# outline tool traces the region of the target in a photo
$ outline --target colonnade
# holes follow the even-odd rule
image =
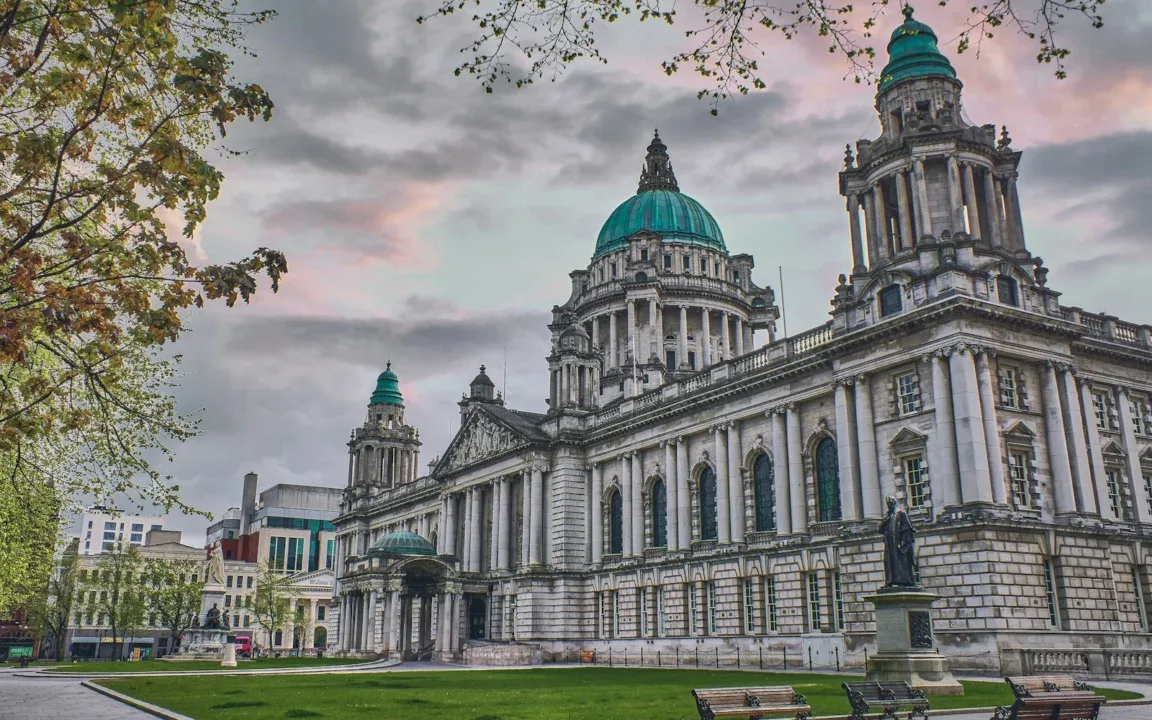
[[[357,484],[382,485],[388,487],[415,481],[419,474],[419,449],[412,448],[366,445],[358,450],[349,450],[348,479],[348,487]]]
[[[441,501],[441,514],[445,518],[444,529],[438,536],[437,550],[442,554],[458,554],[461,572],[504,571],[511,570],[516,562],[514,555],[517,545],[520,549],[520,567],[538,566],[548,561],[544,532],[548,500],[544,466],[525,468],[518,476],[506,476],[471,485],[455,492],[445,493]],[[514,504],[518,485],[520,489],[522,524],[519,543],[516,536],[516,508]]]
[[[660,303],[654,297],[645,299],[628,299],[623,310],[614,309],[590,318],[591,334],[594,344],[603,348],[606,369],[618,368],[629,365],[631,356],[639,354],[639,363],[646,363],[653,356],[663,363],[665,359],[664,338],[672,333],[676,337],[674,369],[697,370],[731,359],[753,349],[753,330],[743,317],[727,310],[695,306]],[[664,308],[675,309],[678,325],[674,333],[665,328]],[[647,302],[646,323],[638,325],[637,302]],[[606,347],[600,343],[601,320],[607,323],[608,341]],[[620,313],[626,316],[622,339],[618,330],[617,317]],[[695,314],[693,328],[689,327],[689,311]],[[719,332],[714,337],[712,327],[714,316]],[[695,353],[695,362],[690,364],[688,360],[690,351]],[[698,339],[693,346],[688,340],[690,333]],[[630,338],[635,338],[636,348],[632,347]],[[717,343],[713,349],[713,337]]]
[[[391,581],[381,588],[372,588],[346,593],[339,597],[339,628],[338,649],[343,652],[376,652],[388,657],[404,658],[431,651],[450,653],[460,646],[460,634],[462,599],[459,589],[445,583],[440,587],[417,590],[406,588],[402,581]]]

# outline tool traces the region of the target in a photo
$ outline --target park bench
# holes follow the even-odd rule
[[[773,687],[747,687],[694,689],[692,693],[696,701],[701,720],[713,720],[717,718],[742,717],[757,720],[764,718],[794,716],[795,720],[807,720],[811,713],[811,709],[805,697],[797,694],[788,686],[775,686]]]
[[[993,720],[1097,720],[1100,706],[1106,702],[1106,698],[1091,691],[1087,685],[1067,675],[1051,675],[1053,676],[1005,677],[1017,699],[1011,706],[1002,706],[995,709]]]
[[[851,719],[862,720],[867,714],[878,713],[883,717],[898,720],[897,711],[906,707],[909,711],[908,720],[913,720],[918,717],[922,720],[927,720],[928,701],[921,690],[913,688],[905,682],[887,682],[867,681],[869,682],[842,683],[852,709]]]

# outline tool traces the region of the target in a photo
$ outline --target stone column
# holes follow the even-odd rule
[[[916,192],[921,213],[921,225],[919,231],[922,235],[934,235],[930,207],[927,194],[927,187],[923,162],[922,158],[915,158],[913,162],[914,169],[913,174],[916,187]]]
[[[800,416],[799,405],[788,405],[786,418],[790,493],[793,533],[807,533],[807,501],[803,471],[803,458]]]
[[[529,560],[531,565],[537,565],[541,564],[543,545],[543,532],[544,518],[543,514],[544,504],[544,488],[543,469],[537,466],[532,468],[532,518],[530,540],[530,555]]]
[[[648,357],[643,358],[645,361],[654,354],[658,359],[661,353],[658,352],[655,347],[657,338],[659,337],[658,328],[656,317],[656,299],[651,297],[648,300],[648,316],[649,338],[645,345],[648,346]]]
[[[882,488],[877,457],[874,420],[869,379],[865,374],[855,377],[855,405],[861,486],[861,501],[864,518],[874,519],[884,517],[884,496],[893,494],[894,489]],[[885,473],[885,478],[890,477],[890,473]]]
[[[1117,397],[1119,408],[1119,418],[1126,451],[1127,469],[1132,491],[1131,495],[1135,522],[1145,524],[1152,524],[1152,510],[1149,506],[1150,500],[1144,487],[1143,475],[1138,448],[1135,437],[1135,428],[1131,412],[1131,405],[1130,396],[1127,388],[1119,387]]]
[[[348,651],[348,640],[350,633],[348,610],[348,595],[341,595],[339,605],[339,614],[337,620],[338,646],[342,652]]]
[[[704,307],[701,308],[702,318],[702,336],[700,344],[701,362],[700,368],[708,367],[712,364],[711,351],[711,336],[710,309]]]
[[[865,264],[861,233],[859,214],[860,208],[858,196],[854,193],[847,198],[847,210],[850,220],[851,246],[852,250],[853,268],[852,274],[860,274],[865,272],[867,268]]]
[[[591,319],[591,339],[593,348],[602,348],[599,332],[599,316],[593,316]]]
[[[677,516],[679,504],[679,487],[675,454],[672,441],[665,441],[662,445],[664,449],[664,460],[665,464],[664,473],[666,492],[666,526],[667,546],[668,550],[675,550],[679,548],[679,529]]]
[[[915,241],[912,228],[912,216],[908,196],[906,174],[903,170],[894,175],[897,189],[897,197],[900,219],[900,240],[899,249],[909,249],[915,246]]]
[[[980,237],[982,233],[980,227],[979,216],[972,163],[966,161],[963,166],[963,171],[964,191],[966,198],[966,204],[969,232],[972,237]]]
[[[447,615],[446,610],[446,593],[440,591],[436,596],[436,651],[442,653],[447,651],[446,632],[447,625],[446,620]]]
[[[592,468],[591,495],[591,562],[601,564],[603,552],[603,511],[602,507],[603,493],[603,471],[600,463],[593,463]]]
[[[744,341],[743,322],[741,318],[737,316],[734,316],[735,330],[734,328],[735,338],[735,356],[738,357],[744,355]]]
[[[857,487],[858,477],[856,469],[852,422],[852,413],[846,383],[851,381],[838,380],[835,386],[834,395],[836,430],[840,484],[841,518],[845,520],[855,520],[860,518]]]
[[[644,519],[643,488],[646,480],[643,469],[642,460],[642,451],[636,450],[631,456],[631,473],[632,485],[631,489],[632,545],[634,555],[642,555],[644,548]]]
[[[490,527],[488,542],[488,569],[493,570],[498,568],[499,542],[499,509],[502,503],[500,493],[501,487],[498,481],[493,481],[490,491],[486,493],[489,499],[491,526],[484,522],[483,505],[481,515],[481,527]]]
[[[627,300],[627,316],[626,341],[633,353],[632,363],[639,363],[639,354],[638,339],[635,338],[637,326],[636,304],[634,299]]]
[[[607,354],[607,365],[609,369],[619,367],[618,348],[618,341],[616,317],[616,311],[613,310],[608,313],[609,327],[609,346]]]
[[[510,517],[509,509],[510,505],[511,485],[509,478],[504,477],[497,480],[499,491],[497,546],[497,567],[501,570],[508,570],[510,566],[509,558],[510,542]]]
[[[461,566],[464,572],[472,572],[472,529],[474,518],[474,494],[472,488],[467,488],[464,492],[464,514],[462,552],[462,561]]]
[[[875,267],[879,265],[881,261],[878,248],[877,233],[877,225],[875,213],[875,207],[874,194],[870,188],[863,194],[864,200],[865,222],[865,228],[866,240],[868,248],[868,263],[869,267]]]
[[[742,469],[742,454],[740,445],[739,428],[737,421],[730,421],[727,427],[728,478],[732,542],[743,542],[745,538],[746,520],[744,488]]]
[[[1102,518],[1116,519],[1111,510],[1111,505],[1106,482],[1107,478],[1102,455],[1102,445],[1098,427],[1093,412],[1093,400],[1089,384],[1079,380],[1081,403],[1082,420],[1087,430],[1087,439],[1093,475],[1095,479],[1096,503]]]
[[[458,594],[453,593],[449,595],[449,652],[455,654],[456,650],[460,647],[459,629],[460,623],[460,608],[462,601],[462,596]]]
[[[978,383],[974,358],[971,350],[964,345],[953,350],[949,360],[952,385],[952,400],[956,434],[962,497],[963,503],[980,502],[992,502],[992,495],[988,451],[981,408]]]
[[[689,548],[692,540],[691,533],[690,513],[691,507],[691,496],[688,488],[689,464],[687,453],[687,441],[681,437],[676,439],[676,482],[678,486],[678,493],[676,510],[678,538],[679,542],[678,549],[683,550]]]
[[[1042,387],[1045,430],[1057,515],[1072,514],[1076,512],[1075,496],[1073,486],[1065,431],[1059,397],[1058,383],[1055,364],[1047,361],[1043,370]]]
[[[965,225],[960,172],[958,158],[954,155],[950,155],[947,160],[948,176],[948,186],[951,229],[953,234],[963,230]]]
[[[446,544],[446,527],[447,505],[447,496],[442,496],[440,500],[438,528],[437,536],[436,549],[438,555],[442,555],[447,554],[445,550]]]
[[[484,501],[485,493],[483,488],[479,486],[473,486],[474,497],[473,504],[472,541],[471,545],[472,559],[471,563],[473,572],[479,572],[483,570],[483,545],[482,541],[483,535],[482,531],[484,516]]]
[[[936,431],[931,439],[932,453],[929,475],[932,490],[933,504],[938,512],[950,506],[958,505],[960,501],[955,429],[953,418],[952,395],[950,384],[948,360],[939,353],[924,356],[923,361],[930,364],[932,376],[933,398]]]
[[[732,359],[729,324],[729,314],[726,312],[721,312],[722,330],[721,329],[722,351],[722,361],[726,361]]]
[[[376,591],[370,591],[367,595],[367,606],[365,628],[365,641],[363,647],[369,652],[374,652],[376,649]],[[305,638],[301,638],[302,643]]]
[[[1010,201],[1011,209],[1011,219],[1014,232],[1013,233],[1014,250],[1024,250],[1025,244],[1021,210],[1016,180],[1017,174],[1013,172],[1007,176],[1007,194]]]
[[[350,487],[354,484],[354,455],[350,450],[348,454],[348,469],[347,486]]]
[[[522,499],[521,567],[527,568],[530,560],[529,548],[531,544],[530,539],[530,531],[532,519],[532,499],[530,475],[530,470],[523,470],[521,479]]]
[[[988,168],[982,172],[982,179],[986,221],[988,226],[986,230],[990,245],[994,247],[1000,247],[1003,243],[999,230],[1000,207],[995,187],[992,170]]]
[[[632,499],[632,487],[633,479],[631,473],[631,465],[630,454],[620,455],[620,491],[622,506],[621,528],[622,542],[622,554],[626,557],[630,557],[635,553],[632,544],[632,513],[631,509]]]
[[[992,381],[989,362],[989,353],[986,351],[976,356],[976,363],[981,411],[988,451],[992,502],[999,504],[1007,504],[1007,499],[1004,466],[1004,455],[996,412],[996,400],[995,387]],[[971,168],[966,165],[966,169],[970,172]]]
[[[792,531],[790,490],[787,443],[786,442],[784,410],[780,407],[768,412],[772,425],[772,458],[776,497],[775,519],[776,523],[776,532],[778,536],[790,535]]]
[[[1080,395],[1076,387],[1076,377],[1067,369],[1063,369],[1059,374],[1063,390],[1062,406],[1064,426],[1068,430],[1070,463],[1073,480],[1073,488],[1078,511],[1082,513],[1093,513],[1095,504],[1087,443],[1083,423],[1083,412],[1080,406]]]
[[[727,544],[731,542],[730,492],[729,492],[727,455],[723,425],[717,425],[712,428],[714,435],[714,454],[717,500],[717,539],[720,544]]]
[[[688,348],[687,339],[688,335],[687,324],[687,306],[681,305],[679,309],[679,326],[677,368],[669,368],[673,370],[680,368],[691,368],[688,364]]]
[[[741,320],[744,337],[744,347],[750,352],[755,349],[753,334],[753,331],[749,323]]]
[[[399,654],[402,650],[402,619],[401,596],[398,590],[391,591],[388,607],[389,623],[389,630],[388,649],[393,653]]]

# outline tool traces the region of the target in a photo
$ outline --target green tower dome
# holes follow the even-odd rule
[[[401,394],[397,375],[390,370],[391,364],[389,360],[385,371],[378,376],[376,387],[370,399],[370,404],[383,404],[403,406],[403,399]]]
[[[879,89],[884,90],[898,82],[917,77],[945,77],[956,80],[957,75],[949,60],[938,50],[936,34],[929,26],[913,19],[913,7],[906,5],[903,9],[905,20],[893,33],[887,47],[889,55],[889,61],[882,71]]]
[[[368,552],[372,555],[379,554],[401,556],[437,556],[435,547],[427,540],[415,533],[404,531],[389,533],[374,544]]]
[[[680,192],[664,145],[657,132],[650,144],[637,194],[625,201],[615,209],[604,224],[598,236],[594,258],[627,246],[627,238],[642,230],[657,232],[667,241],[676,241],[705,246],[721,251],[726,251],[722,233],[716,220],[699,202]]]

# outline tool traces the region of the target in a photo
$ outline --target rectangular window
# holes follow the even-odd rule
[[[1130,410],[1132,417],[1133,427],[1135,433],[1141,435],[1145,434],[1145,425],[1143,421],[1143,401],[1139,398],[1132,398],[1130,401]]]
[[[647,637],[649,633],[648,600],[646,588],[641,587],[637,589],[637,602],[639,610],[638,625],[638,629],[642,637]]]
[[[833,582],[833,593],[835,609],[836,623],[836,629],[842,632],[845,628],[845,621],[841,577],[840,573],[837,571],[832,574]]]
[[[664,586],[659,586],[656,590],[656,599],[657,635],[661,637],[666,636],[665,609]]]
[[[325,564],[325,569],[333,569],[335,565],[335,559],[336,555],[335,546],[335,539],[330,539],[326,541]]]
[[[1029,457],[1026,453],[1010,452],[1009,457],[1009,476],[1014,502],[1017,508],[1031,508],[1031,496],[1029,478]]]
[[[150,530],[160,530],[162,529],[162,525],[160,524],[155,524],[151,525]]]
[[[1102,430],[1108,430],[1108,420],[1107,401],[1106,396],[1102,393],[1094,392],[1092,393],[1094,413],[1098,428]]]
[[[619,591],[612,591],[611,596],[611,616],[612,636],[615,637],[619,636],[620,628],[619,597]]]
[[[138,523],[134,523],[131,527],[131,531],[135,533],[143,533],[143,524]]]
[[[720,277],[720,263],[715,261],[714,266],[714,276],[716,277]]]
[[[282,570],[285,568],[286,550],[286,538],[282,537],[271,537],[269,541],[269,548],[268,561],[270,568]]]
[[[1046,599],[1048,609],[1050,624],[1053,627],[1059,627],[1059,619],[1054,574],[1051,560],[1045,560],[1043,564]]]
[[[224,604],[226,608],[231,607],[232,603],[232,596],[230,595],[225,595],[224,598]]]
[[[1001,303],[1013,306],[1019,306],[1019,300],[1017,283],[1014,279],[1004,276],[998,276],[996,289]]]
[[[695,584],[690,584],[686,589],[686,595],[688,599],[689,631],[691,635],[698,635],[699,631],[698,604],[699,600],[698,595],[698,586]]]
[[[116,527],[115,522],[105,522],[104,525],[104,530],[110,530],[115,531]]]
[[[243,627],[247,627],[246,628],[251,626],[250,617],[249,615],[244,615],[243,622]]]
[[[896,377],[899,414],[902,416],[920,411],[920,403],[917,377],[915,373],[907,373]]]
[[[923,456],[919,455],[904,459],[904,466],[909,508],[919,508],[925,505],[927,498],[926,472],[924,467]]]
[[[641,261],[648,261],[648,248],[641,248],[640,257]]]
[[[821,621],[820,594],[818,575],[811,572],[808,576],[808,600],[809,622],[811,632],[819,632],[822,626]]]
[[[1148,618],[1143,589],[1140,576],[1139,568],[1134,566],[1131,570],[1135,603],[1141,629],[1146,632],[1149,630]]]
[[[743,578],[744,589],[743,596],[745,627],[746,634],[756,634],[756,622],[754,610],[756,606],[754,600],[754,587],[755,579],[751,577]]]
[[[110,532],[103,532],[103,540],[108,541],[115,541],[115,532],[114,531]]]
[[[616,263],[612,263],[610,267],[611,269],[611,277],[615,279],[618,275],[618,267]]]
[[[246,580],[246,588],[250,590],[253,586],[253,578],[252,576],[248,576]],[[193,578],[193,582],[195,582],[195,575]]]
[[[1111,509],[1114,517],[1120,518],[1119,475],[1119,471],[1115,470],[1106,470],[1107,486],[1110,504]]]
[[[317,605],[317,621],[324,621],[326,618],[326,606],[322,605]]]
[[[687,272],[691,270],[691,256],[687,254],[683,256],[682,268]]]
[[[1018,388],[1019,382],[1017,370],[1005,367],[1000,367],[999,371],[1000,403],[1003,408],[1015,409],[1019,408]]]
[[[113,542],[103,542],[102,545],[102,550],[105,551],[111,551],[113,548]]]
[[[768,631],[773,632],[778,632],[778,619],[775,581],[773,576],[767,576],[765,583],[765,598],[766,612],[768,624]]]
[[[666,350],[666,368],[670,371],[676,370],[676,354],[675,350]]]
[[[672,270],[672,256],[666,253],[663,257],[663,265],[664,269],[668,270]]]
[[[138,533],[132,533],[130,536],[130,543],[141,543],[143,540],[142,535]]]
[[[1143,475],[1144,490],[1149,513],[1152,514],[1152,475],[1146,475]]]
[[[706,582],[706,595],[708,626],[708,635],[714,635],[717,633],[717,611],[715,597],[715,587],[714,582]]]
[[[228,588],[232,588],[233,586],[233,577],[232,575],[228,575],[226,576],[226,580],[225,587]]]
[[[740,280],[740,276],[738,271],[733,271],[732,275],[733,277],[733,282],[738,284]]]
[[[198,574],[194,572],[191,576],[191,581],[194,585],[198,580]]]

